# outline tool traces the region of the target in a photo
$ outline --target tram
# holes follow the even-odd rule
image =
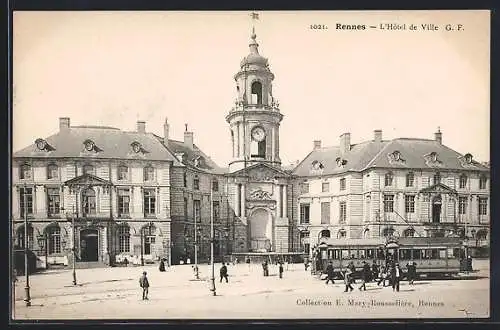
[[[374,262],[379,265],[386,264],[388,260],[392,260],[400,265],[405,273],[408,262],[416,262],[417,276],[424,275],[447,275],[458,274],[461,270],[461,261],[464,256],[463,242],[459,238],[445,237],[441,238],[425,237],[390,237],[384,238],[350,239],[346,240],[332,239],[325,239],[319,244],[317,256],[318,262],[322,269],[326,269],[327,264],[331,261],[337,276],[341,276],[340,272],[345,270],[349,263],[353,262],[357,274],[363,268],[363,260],[371,266]]]

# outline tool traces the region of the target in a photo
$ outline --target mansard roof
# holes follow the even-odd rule
[[[370,141],[352,145],[350,150],[342,154],[339,146],[321,148],[311,151],[293,171],[293,174],[300,176],[307,176],[330,175],[344,173],[350,171],[360,172],[368,169],[379,168],[438,170],[471,170],[488,172],[489,168],[474,160],[468,164],[463,155],[434,140],[407,138],[398,138],[393,140],[380,142]],[[322,166],[314,168],[313,162],[318,162]]]
[[[45,140],[51,149],[39,150],[35,143],[12,154],[14,158],[37,158],[41,159],[60,158],[76,158],[113,159],[132,160],[171,161],[175,165],[179,163],[173,154],[167,149],[163,145],[153,134],[123,131],[116,128],[92,126],[74,126],[47,137]],[[90,142],[96,147],[91,151],[86,150],[85,142]]]
[[[182,154],[182,164],[202,171],[211,173],[216,174],[222,174],[227,172],[227,170],[219,166],[196,145],[194,143],[192,149],[183,142],[174,140],[169,140],[168,145],[168,149],[174,154]],[[196,164],[196,160],[198,160],[198,164]]]

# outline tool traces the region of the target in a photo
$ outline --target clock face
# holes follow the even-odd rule
[[[45,141],[41,140],[37,142],[37,148],[40,150],[44,150],[45,148]]]
[[[252,130],[252,138],[256,141],[260,142],[261,141],[265,138],[265,132],[263,128],[261,127],[257,127]]]
[[[87,151],[92,151],[94,147],[94,145],[92,141],[88,141],[85,143],[85,147]]]

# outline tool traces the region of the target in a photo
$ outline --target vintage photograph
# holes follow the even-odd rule
[[[12,128],[10,248],[11,320],[76,320],[325,319],[484,319],[490,317],[490,10],[428,11],[14,11],[12,25]]]

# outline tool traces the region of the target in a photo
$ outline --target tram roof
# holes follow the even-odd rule
[[[388,239],[384,238],[372,238],[350,239],[334,239],[336,238],[323,239],[321,245],[325,244],[329,246],[385,246],[389,242],[393,242],[399,245],[404,246],[417,246],[440,245],[455,245],[463,243],[459,238],[451,237],[399,237],[397,238],[392,238]]]

